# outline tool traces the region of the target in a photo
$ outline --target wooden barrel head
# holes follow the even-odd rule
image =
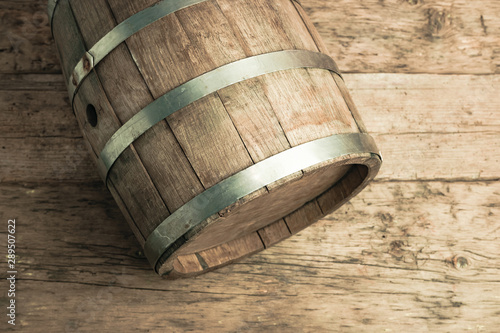
[[[378,157],[366,156],[328,162],[321,166],[312,167],[299,177],[295,177],[277,185],[276,192],[270,191],[256,197],[250,196],[249,201],[243,200],[243,204],[237,203],[232,207],[231,212],[241,209],[241,213],[226,215],[222,212],[210,218],[196,230],[192,230],[182,243],[177,243],[171,251],[165,253],[158,263],[156,268],[159,274],[175,278],[194,275],[221,267],[271,246],[297,233],[333,211],[349,200],[362,189],[378,170],[379,164]],[[310,183],[317,186],[305,186]]]

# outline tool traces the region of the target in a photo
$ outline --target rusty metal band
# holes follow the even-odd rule
[[[288,50],[264,54],[243,59],[220,67],[195,78],[179,86],[160,97],[140,111],[135,115],[113,134],[99,155],[98,168],[100,174],[106,184],[110,170],[116,161],[128,146],[148,130],[159,122],[175,112],[206,96],[236,83],[267,74],[279,71],[301,68],[315,68],[328,70],[340,76],[339,70],[332,58],[324,54],[316,52],[303,50]]]
[[[218,212],[257,190],[289,175],[320,163],[328,161],[344,156],[354,154],[364,154],[368,153],[382,160],[381,155],[372,137],[363,133],[353,133],[351,134],[339,134],[306,143],[292,148],[268,158],[241,171],[206,190],[178,209],[162,222],[147,238],[144,249],[147,258],[156,271],[158,262],[167,249],[187,232]]]
[[[96,65],[101,62],[104,58],[123,42],[144,28],[164,17],[182,9],[207,1],[208,0],[163,0],[154,5],[143,10],[131,16],[119,24],[98,41],[91,49],[84,53],[72,72],[67,84],[70,96],[74,97],[75,94],[80,85]],[[48,11],[49,9],[49,20],[52,22],[58,2],[63,0],[49,0]]]

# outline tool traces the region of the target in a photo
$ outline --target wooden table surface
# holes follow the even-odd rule
[[[500,2],[492,0],[305,0],[301,1],[336,59],[367,126],[381,148],[385,160],[379,176],[367,189],[345,206],[299,234],[266,251],[235,264],[197,278],[171,281],[159,278],[151,270],[134,237],[91,162],[71,110],[46,17],[46,0],[0,0],[0,251],[2,258],[0,269],[0,331],[39,332],[429,332],[500,332]],[[7,220],[17,219],[16,327],[7,324]]]

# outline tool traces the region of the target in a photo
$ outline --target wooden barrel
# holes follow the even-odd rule
[[[298,1],[283,0],[50,0],[49,15],[73,109],[90,152],[97,164],[100,173],[157,273],[171,277],[190,276],[205,272],[266,248],[296,233],[337,208],[361,190],[378,172],[381,162],[380,154],[371,137],[367,133],[336,66]]]

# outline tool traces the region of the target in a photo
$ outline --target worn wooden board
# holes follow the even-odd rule
[[[416,0],[375,0],[361,1],[343,0],[339,1],[303,0],[304,7],[324,39],[331,53],[341,65],[342,70],[350,72],[400,72],[423,73],[459,73],[484,74],[499,73],[500,67],[498,35],[500,31],[500,2],[488,0],[459,1],[449,0],[440,1]]]
[[[0,72],[5,73],[12,73],[16,72],[33,73],[60,72],[61,68],[55,52],[54,42],[51,37],[47,13],[47,1],[42,0],[32,1],[21,0],[9,1],[2,0],[0,3]]]
[[[500,5],[497,1],[491,0],[456,1],[452,0],[370,0],[366,1],[346,0],[336,1],[314,0],[301,0],[303,6],[324,39],[331,54],[338,62],[341,70],[348,72],[400,72],[423,73],[459,73],[482,74],[500,73],[500,45],[499,41],[500,29]],[[17,71],[30,73],[37,72],[54,72],[60,70],[47,24],[46,11],[46,0],[0,0],[1,17],[0,22],[0,48],[2,56],[0,63],[0,73],[10,73]]]
[[[302,332],[323,331],[368,332],[389,330],[415,332],[450,331],[494,332],[500,323],[499,228],[497,222],[500,217],[500,182],[443,182],[376,182],[340,210],[288,240],[241,262],[194,279],[166,281],[154,275],[143,257],[138,243],[126,225],[111,197],[99,183],[92,184],[31,185],[1,184],[0,201],[10,200],[10,207],[3,207],[0,218],[17,218],[19,253],[18,312],[22,331],[108,331],[114,328],[160,331],[255,331]]]
[[[371,133],[406,133],[491,132],[500,130],[500,119],[497,115],[500,99],[497,93],[500,89],[500,75],[431,75],[427,74],[411,75],[388,73],[378,74],[343,74],[346,84]],[[51,135],[71,137],[82,137],[72,114],[62,76],[57,74],[0,74],[0,107],[2,111],[0,126],[4,126],[0,133],[1,137],[13,136],[14,132],[24,136],[29,132],[37,136],[45,136],[52,122],[58,122],[58,126],[51,126],[50,130],[59,130]],[[34,117],[26,116],[28,112],[38,114]]]
[[[372,74],[345,74],[345,80],[356,102],[367,128],[375,137],[385,161],[378,178],[387,180],[448,179],[475,180],[500,178],[500,172],[497,168],[499,145],[500,118],[498,114],[500,98],[497,92],[500,88],[500,76]],[[8,79],[16,89],[12,92],[6,91],[0,99],[0,107],[7,112],[0,113],[0,126],[5,126],[0,135],[6,143],[4,151],[6,158],[0,161],[0,179],[7,181],[59,181],[79,179],[99,180],[81,140],[75,139],[78,135],[65,92],[48,90],[41,102],[50,99],[51,103],[29,104],[38,105],[28,112],[26,101],[37,101],[42,93],[37,92],[38,83],[26,84],[26,89],[18,88],[25,81],[22,77],[17,80]],[[39,158],[49,166],[45,168],[35,168]],[[59,77],[53,76],[53,81],[58,82]],[[65,127],[62,121],[67,121],[69,125]],[[20,109],[26,110],[19,114]]]
[[[0,220],[17,218],[19,243],[18,326],[13,330],[32,332],[148,331],[197,332],[383,332],[497,332],[500,326],[499,229],[500,176],[498,171],[500,118],[499,75],[463,75],[499,73],[499,3],[490,0],[460,1],[405,1],[301,0],[343,71],[361,73],[343,75],[366,125],[383,151],[385,161],[377,181],[337,212],[286,241],[255,256],[215,272],[189,280],[163,281],[152,272],[122,214],[98,177],[71,112],[45,16],[45,0],[0,0]],[[6,307],[5,270],[0,270],[0,308]],[[0,227],[0,251],[4,259],[5,227]],[[1,320],[0,331],[7,330],[6,321]]]

